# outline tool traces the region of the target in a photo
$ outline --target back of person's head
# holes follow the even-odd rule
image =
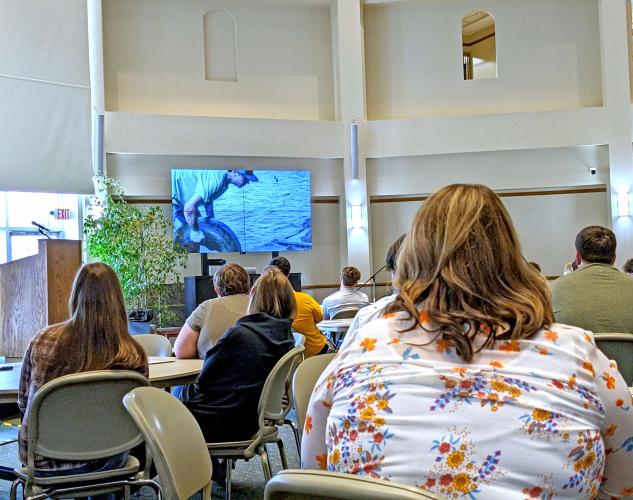
[[[456,184],[443,188],[430,197],[417,212],[398,255],[394,285],[399,291],[397,298],[387,307],[386,312],[406,311],[405,316],[413,323],[406,331],[416,328],[420,321],[416,305],[421,304],[429,318],[447,340],[453,344],[461,358],[467,362],[471,360],[475,351],[472,341],[479,329],[488,334],[481,348],[490,347],[495,340],[526,338],[531,336],[543,327],[554,322],[549,288],[543,276],[527,263],[521,252],[518,238],[510,217],[497,195],[487,186]],[[464,326],[468,323],[473,327],[465,333]]]
[[[633,274],[633,258],[629,259],[628,259],[623,266],[622,271],[628,274]]]
[[[400,249],[405,238],[406,234],[402,234],[389,248],[386,255],[385,262],[386,270],[390,272],[390,273],[394,273],[396,269],[396,264],[398,253]]]
[[[577,235],[575,241],[575,246],[583,261],[589,263],[598,263],[613,264],[615,260],[616,242],[615,234],[610,230],[601,226],[588,226],[581,230]]]
[[[288,259],[282,256],[278,256],[271,259],[268,266],[274,266],[281,270],[285,276],[289,276],[291,268],[291,265]]]
[[[293,289],[286,275],[278,268],[274,266],[267,266],[263,271],[261,275],[255,283],[251,291],[248,309],[248,314],[252,314],[262,312],[274,317],[281,319],[294,319],[296,312],[296,303]]]
[[[65,326],[64,337],[57,360],[70,366],[69,372],[79,372],[133,364],[135,360],[145,357],[144,351],[132,338],[128,332],[127,317],[122,289],[117,275],[108,265],[101,263],[84,264],[75,276],[68,304],[70,317]]]
[[[250,286],[250,279],[246,270],[238,264],[234,263],[230,263],[219,268],[215,273],[213,277],[213,284],[220,297],[238,294],[248,294]]]
[[[340,277],[341,283],[345,286],[353,286],[357,284],[361,276],[360,271],[356,268],[352,266],[346,266],[341,269]]]

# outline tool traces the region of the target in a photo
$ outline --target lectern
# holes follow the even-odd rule
[[[81,241],[68,240],[43,239],[38,241],[38,254],[20,259],[0,265],[0,354],[9,357],[22,357],[31,338],[45,326],[63,321],[68,318],[68,300],[74,276],[81,265]]]

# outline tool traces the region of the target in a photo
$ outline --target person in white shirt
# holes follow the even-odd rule
[[[356,331],[368,323],[382,316],[384,312],[385,307],[393,301],[397,295],[395,292],[382,298],[374,303],[372,303],[358,311],[339,348],[339,351],[343,349],[346,343],[346,339],[353,337]],[[405,237],[404,233],[389,247],[385,259],[385,268],[390,273],[393,281],[396,270],[396,262],[399,250]]]
[[[509,215],[498,196],[486,186],[460,184],[445,187],[429,198],[417,213],[400,250],[394,283],[398,293],[383,316],[358,330],[322,373],[311,397],[305,421],[301,453],[302,467],[356,474],[410,485],[447,498],[470,500],[493,500],[623,498],[633,496],[633,406],[628,386],[614,363],[597,348],[592,333],[572,326],[555,323],[550,291],[544,276],[531,267],[522,255],[517,234]]]
[[[322,304],[323,312],[323,319],[330,319],[338,312],[344,309],[353,308],[362,308],[369,304],[369,300],[367,295],[355,289],[361,275],[360,271],[356,268],[352,266],[346,266],[342,268],[340,275],[340,290],[332,294],[325,298]]]

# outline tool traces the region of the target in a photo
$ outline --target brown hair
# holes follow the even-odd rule
[[[395,301],[386,308],[386,312],[406,311],[407,319],[414,323],[403,332],[413,330],[421,322],[415,305],[422,304],[430,321],[437,326],[436,332],[454,345],[461,358],[467,362],[473,359],[473,338],[480,330],[489,334],[480,349],[491,347],[495,340],[528,338],[545,326],[554,322],[549,288],[543,276],[527,263],[521,252],[518,238],[509,215],[500,200],[492,190],[482,185],[455,184],[445,187],[430,197],[417,212],[399,253],[394,283],[399,292]],[[464,332],[464,324],[469,324],[473,327]]]
[[[601,226],[588,226],[581,230],[577,235],[575,241],[575,246],[577,251],[583,260],[589,263],[600,263],[611,264],[615,261],[616,239],[615,234],[610,230]]]
[[[288,279],[282,271],[274,266],[269,266],[263,269],[262,274],[255,283],[251,291],[250,300],[248,308],[248,314],[263,312],[280,319],[294,319],[296,312],[296,303],[293,289]]]
[[[359,280],[361,276],[360,271],[356,268],[352,266],[346,266],[341,269],[340,278],[344,286],[352,286],[356,284]]]
[[[291,268],[290,261],[286,258],[282,256],[273,257],[269,263],[269,266],[274,266],[281,270],[284,275],[289,276]]]
[[[386,255],[385,262],[385,266],[387,271],[394,273],[396,269],[396,264],[399,251],[405,238],[406,234],[402,234],[389,248]]]
[[[250,279],[246,270],[241,266],[235,263],[231,263],[220,267],[215,273],[213,277],[213,282],[214,286],[218,291],[220,297],[238,294],[249,294]]]
[[[622,268],[622,271],[628,274],[633,274],[633,258],[631,258],[626,261]]]
[[[128,331],[127,318],[123,294],[117,275],[108,265],[101,263],[84,264],[75,276],[68,304],[70,319],[62,324],[63,331],[58,350],[55,354],[56,362],[62,363],[68,368],[66,373],[75,373],[96,370],[118,368],[141,368],[147,365],[147,357],[142,347],[132,339]]]

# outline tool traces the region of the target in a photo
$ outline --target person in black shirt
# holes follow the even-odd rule
[[[284,274],[276,268],[268,266],[251,290],[247,315],[239,319],[206,354],[202,370],[195,383],[183,387],[178,396],[198,421],[207,442],[224,442],[250,439],[258,430],[257,406],[265,380],[280,358],[294,347],[294,339],[290,330],[296,307],[292,286]]]

